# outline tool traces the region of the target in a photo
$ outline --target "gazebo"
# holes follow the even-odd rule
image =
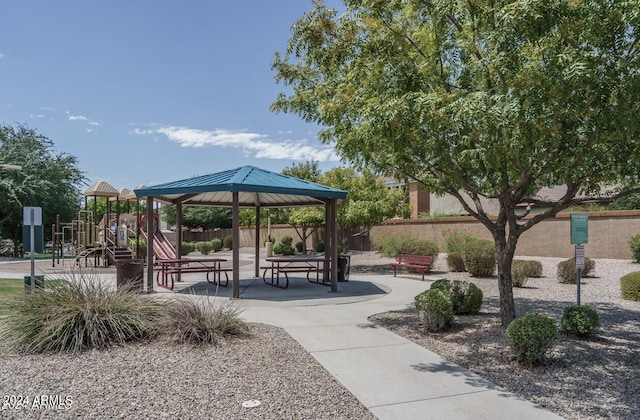
[[[337,201],[346,198],[347,192],[296,178],[268,171],[252,166],[244,166],[239,168],[167,183],[155,186],[140,188],[133,190],[137,198],[146,197],[147,231],[153,232],[153,200],[176,206],[177,242],[182,243],[182,205],[202,206],[232,207],[233,275],[233,298],[239,298],[239,245],[240,241],[239,228],[239,208],[255,208],[256,213],[255,242],[255,277],[259,277],[260,229],[260,208],[311,206],[323,205],[325,209],[325,259],[331,261],[324,267],[330,267],[331,291],[337,293]],[[153,235],[148,234],[147,261],[153,261]],[[147,275],[147,289],[153,290],[153,269],[150,263]]]

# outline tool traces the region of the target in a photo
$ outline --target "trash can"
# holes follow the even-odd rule
[[[338,255],[338,282],[343,282],[348,281],[349,271],[350,259],[350,255]]]
[[[138,292],[143,292],[144,264],[144,260],[130,259],[132,260],[121,260],[116,262],[117,272],[117,289],[128,288]]]
[[[34,275],[35,285],[35,291],[44,289],[44,275]],[[31,293],[31,276],[29,275],[25,275],[24,277],[24,281],[25,293]]]

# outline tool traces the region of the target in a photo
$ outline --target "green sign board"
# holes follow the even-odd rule
[[[575,213],[571,215],[571,221],[570,225],[571,235],[571,244],[588,244],[588,215],[586,214]]]

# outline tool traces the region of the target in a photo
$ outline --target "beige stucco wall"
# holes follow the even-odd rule
[[[589,243],[585,245],[586,255],[591,258],[631,259],[631,254],[628,243],[630,237],[640,234],[640,211],[617,211],[613,212],[589,212]],[[488,239],[492,239],[487,229],[472,217],[468,216],[459,217],[410,220],[396,220],[374,227],[371,233],[373,243],[384,235],[401,232],[413,237],[435,241],[442,250],[444,238],[449,231],[462,230],[476,236]],[[528,256],[539,256],[568,258],[574,255],[574,246],[570,242],[570,213],[561,213],[556,218],[546,220],[536,225],[520,237],[515,255]]]
[[[468,213],[457,198],[448,194],[442,195],[438,195],[434,193],[430,193],[430,198],[429,202],[430,206],[430,214],[435,215],[443,214],[452,215],[456,214],[465,215]],[[489,200],[481,198],[481,203],[486,214],[491,215],[498,215],[499,205],[496,200]],[[471,199],[462,192],[460,193],[465,197],[465,201],[469,204],[471,208],[475,209],[475,205]]]

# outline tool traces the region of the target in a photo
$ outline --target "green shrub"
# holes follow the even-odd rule
[[[415,297],[415,305],[427,330],[433,332],[438,332],[443,330],[450,326],[454,318],[453,305],[448,295],[442,290],[436,288],[430,289],[420,294]]]
[[[462,256],[465,268],[470,275],[478,277],[485,277],[493,275],[496,266],[495,245],[492,241],[481,239],[473,239],[465,242],[462,252]]]
[[[283,253],[284,246],[282,243],[278,243],[273,245],[273,253],[278,255],[282,255]]]
[[[557,268],[557,278],[560,283],[571,284],[576,284],[577,269],[575,267],[575,257],[558,263]],[[589,258],[585,258],[585,267],[581,271],[581,277],[588,277],[593,269],[595,268],[595,261]]]
[[[525,362],[531,365],[544,362],[545,356],[547,352],[557,338],[558,334],[558,329],[554,321],[550,318],[532,312],[512,321],[507,328],[507,337],[510,349],[518,362]]]
[[[289,235],[282,236],[281,243],[286,246],[291,247],[293,242],[293,238]]]
[[[185,296],[175,298],[163,308],[162,315],[156,326],[158,334],[168,335],[175,343],[196,345],[217,344],[225,337],[236,336],[242,337],[249,335],[249,327],[238,317],[241,311],[235,307],[215,307],[206,297],[197,299]]]
[[[213,247],[211,243],[207,241],[200,241],[195,244],[196,249],[202,253],[204,255],[208,255],[213,249]]]
[[[223,245],[222,239],[218,238],[214,238],[210,241],[213,251],[216,252],[220,251],[222,249]]]
[[[461,253],[464,245],[468,240],[478,239],[466,232],[462,231],[453,231],[445,236],[444,243],[444,248],[445,252],[450,253]]]
[[[223,247],[230,250],[233,249],[233,238],[231,235],[227,235],[229,236],[224,237],[223,242]]]
[[[402,253],[401,251],[405,242],[413,239],[407,236],[398,234],[390,234],[382,237],[375,245],[376,250],[382,255],[390,257],[394,257],[398,254]]]
[[[543,271],[543,266],[541,262],[540,261],[532,260],[523,260],[527,266],[528,268],[528,277],[533,278],[538,278],[542,277]]]
[[[521,260],[513,260],[511,269],[512,283],[513,287],[524,287],[525,284],[530,276],[529,274],[530,270],[527,261]]]
[[[317,243],[315,248],[316,252],[323,252],[325,251],[325,247],[324,243],[320,242],[318,243]]]
[[[295,247],[296,251],[298,252],[302,252],[304,247],[303,246],[303,242],[299,241],[300,242],[296,242]]]
[[[382,255],[393,257],[399,254],[406,254],[426,256],[431,256],[435,264],[439,251],[437,244],[435,242],[428,240],[422,240],[399,234],[391,234],[383,237],[377,246],[377,248]]]
[[[627,274],[620,279],[621,289],[621,295],[622,299],[634,301],[640,301],[640,271]]]
[[[187,255],[195,250],[195,244],[190,242],[183,242],[181,243],[180,252],[182,256],[183,256]]]
[[[568,333],[583,336],[587,336],[592,334],[600,327],[600,320],[598,312],[594,309],[588,306],[578,305],[573,305],[564,308],[561,324],[564,331]]]
[[[430,289],[439,289],[446,293],[452,302],[452,309],[455,315],[469,315],[478,314],[482,305],[483,299],[483,293],[474,283],[457,280],[451,281],[447,279],[440,279],[431,284]]]
[[[628,243],[630,247],[632,254],[632,258],[634,262],[639,263],[640,263],[640,234],[636,235],[629,239]]]
[[[154,325],[164,307],[160,300],[143,295],[126,288],[115,290],[88,273],[75,274],[67,281],[60,282],[40,293],[17,295],[10,303],[11,315],[5,319],[5,327],[0,334],[0,339],[9,343],[16,350],[27,353],[56,352],[77,352],[89,349],[103,349],[148,337],[154,333]]]
[[[454,272],[462,272],[466,271],[464,266],[464,262],[462,258],[462,254],[458,252],[449,252],[446,258],[447,262],[448,270]]]

